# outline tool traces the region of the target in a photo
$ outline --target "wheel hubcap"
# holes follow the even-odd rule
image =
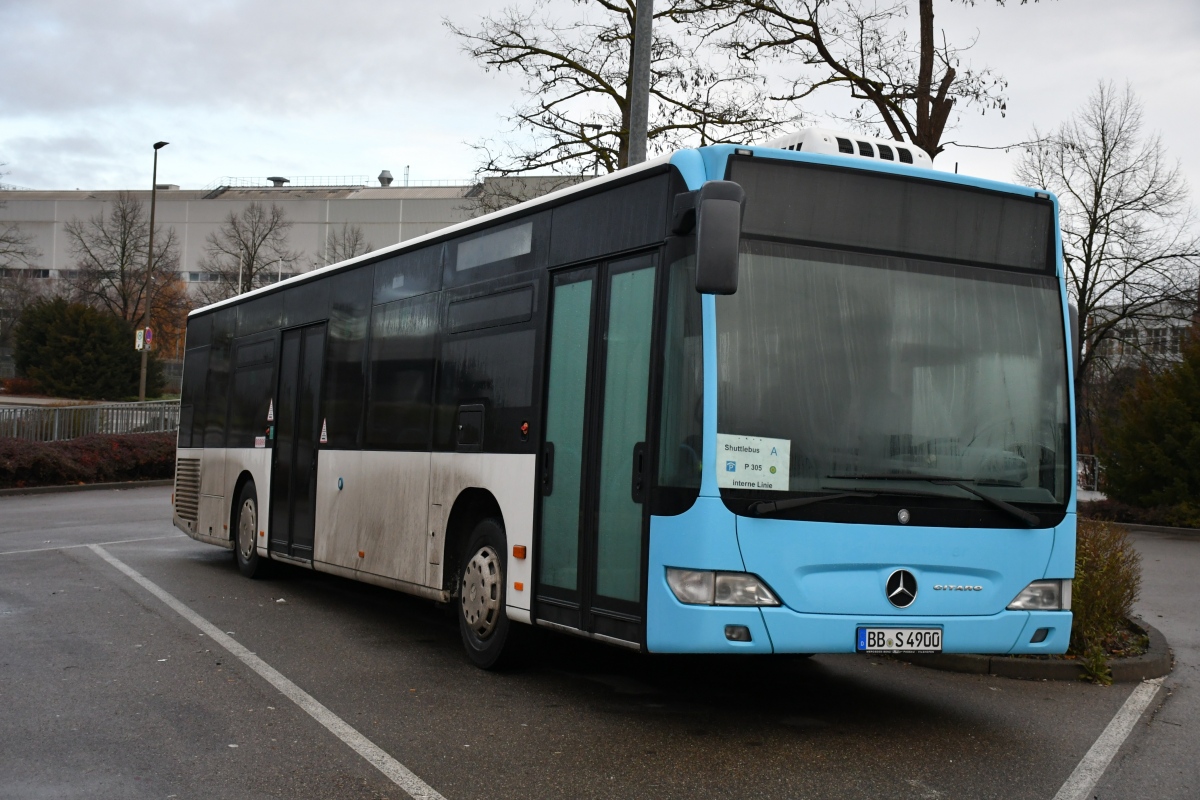
[[[247,561],[251,558],[254,552],[257,523],[256,518],[256,508],[253,500],[247,498],[241,509],[239,515],[237,544],[242,558]]]
[[[463,617],[468,625],[479,638],[487,638],[494,630],[499,617],[501,589],[501,570],[498,555],[492,547],[484,546],[472,557],[465,568],[461,590],[461,604]]]

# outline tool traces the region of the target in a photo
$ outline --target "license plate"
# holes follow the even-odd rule
[[[942,630],[935,628],[888,628],[858,627],[857,632],[857,651],[871,653],[942,652]]]

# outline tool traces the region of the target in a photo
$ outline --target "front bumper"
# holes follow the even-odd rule
[[[676,653],[854,653],[858,627],[934,627],[943,629],[943,652],[987,654],[1052,654],[1066,652],[1072,623],[1072,612],[1030,611],[1005,611],[989,616],[891,616],[810,614],[798,613],[786,607],[725,607],[682,604],[675,599],[663,580],[661,588],[652,585],[647,618],[647,646],[651,652]],[[728,641],[724,632],[727,625],[746,625],[752,636],[749,642]],[[1048,630],[1040,644],[1030,641],[1042,627]]]

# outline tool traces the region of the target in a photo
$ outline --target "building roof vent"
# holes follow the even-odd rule
[[[283,188],[290,180],[286,178],[282,177],[268,177],[267,179],[272,183],[275,188]]]
[[[382,187],[387,187],[391,185],[393,181],[393,177],[389,170],[382,170],[378,177],[378,181]]]

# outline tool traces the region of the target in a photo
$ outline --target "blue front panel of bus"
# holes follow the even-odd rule
[[[652,517],[648,585],[647,642],[650,652],[713,652],[807,653],[854,652],[856,631],[861,626],[941,627],[945,653],[1054,653],[1066,650],[1071,628],[1071,613],[1008,611],[1004,608],[1029,582],[1046,577],[1072,577],[1054,553],[1073,551],[1074,521],[1070,515],[1058,531],[911,528],[813,523],[735,517],[718,498],[702,496],[687,513],[674,517]],[[677,600],[666,583],[666,567],[753,572],[763,579],[784,603],[779,607],[758,609],[687,605]],[[917,598],[908,609],[896,609],[887,600],[883,588],[893,569],[906,568],[918,579]],[[752,642],[730,642],[724,633],[726,625],[746,625]],[[1039,644],[1030,641],[1041,627],[1049,632]]]
[[[1054,530],[933,528],[842,523],[838,524],[741,517],[736,521],[740,549],[747,571],[761,576],[786,606],[800,613],[914,616],[951,616],[990,615],[1003,610],[1030,582],[1044,577],[1054,540]],[[898,609],[888,601],[884,587],[891,573],[903,567],[917,579],[917,597],[906,609]]]

